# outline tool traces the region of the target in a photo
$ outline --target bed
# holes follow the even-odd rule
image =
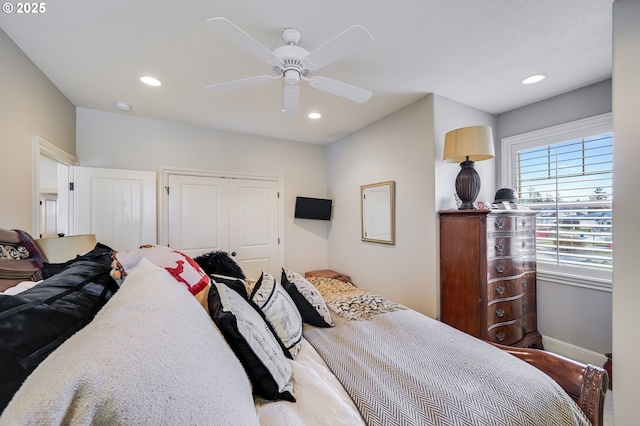
[[[604,398],[609,380],[605,370],[534,349],[509,348],[484,342],[354,285],[348,277],[328,269],[304,274],[283,268],[282,276],[241,277],[227,269],[212,271],[178,251],[152,246],[120,254],[99,243],[95,248],[63,263],[49,263],[27,232],[0,229],[0,366],[0,425],[57,424],[204,424],[262,425],[515,424],[602,425]],[[12,326],[17,315],[22,315],[19,331]],[[32,314],[33,307],[47,312]]]

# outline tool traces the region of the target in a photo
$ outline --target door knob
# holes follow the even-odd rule
[[[234,250],[231,254],[232,257],[235,257],[236,256],[236,252]]]

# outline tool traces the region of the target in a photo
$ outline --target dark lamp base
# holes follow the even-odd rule
[[[461,210],[472,209],[476,209],[474,203],[479,194],[481,185],[479,174],[475,170],[473,161],[468,160],[460,163],[461,169],[457,176],[455,184],[456,192],[462,203],[459,209]]]

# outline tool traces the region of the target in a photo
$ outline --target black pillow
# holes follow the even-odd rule
[[[36,286],[16,295],[0,295],[0,413],[4,409],[29,374],[52,352],[71,336],[89,323],[100,309],[119,288],[109,274],[111,261],[106,255],[93,260],[82,259],[71,262],[60,272],[46,279]]]
[[[241,279],[245,280],[246,278],[241,268],[229,254],[224,251],[219,250],[206,253],[196,257],[194,259],[205,272],[209,275],[217,274]]]
[[[223,279],[217,276],[212,283],[208,297],[208,305],[211,318],[218,327],[227,342],[243,366],[252,384],[254,394],[269,400],[284,400],[295,402],[292,392],[293,385],[290,365],[284,354],[285,350],[261,312],[249,303],[245,290],[236,283],[222,284]],[[260,348],[255,352],[252,348],[252,344]]]
[[[302,317],[304,323],[319,327],[328,328],[333,326],[331,320],[327,307],[321,295],[313,288],[312,283],[307,285],[314,292],[308,291],[306,296],[301,292],[297,285],[292,282],[287,275],[286,271],[283,267],[281,278],[281,285],[287,292],[296,305]],[[315,305],[310,302],[309,300],[314,301]],[[321,313],[325,313],[325,318]]]
[[[44,279],[48,278],[60,272],[70,265],[79,260],[94,260],[105,263],[111,264],[112,260],[111,257],[114,252],[110,247],[98,242],[94,248],[89,252],[83,255],[79,255],[75,258],[63,263],[54,263],[44,262],[42,270],[42,275]]]

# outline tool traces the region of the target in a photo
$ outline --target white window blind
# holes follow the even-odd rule
[[[612,134],[600,135],[517,151],[517,189],[521,203],[538,212],[536,228],[537,256],[538,262],[606,269],[612,269]]]
[[[573,276],[596,280],[611,279],[613,246],[612,234],[613,222],[613,184],[611,114],[595,117],[503,139],[502,143],[504,183],[516,189],[520,203],[533,210],[538,212],[536,226],[536,246],[539,271],[552,274],[560,274],[564,277]]]

